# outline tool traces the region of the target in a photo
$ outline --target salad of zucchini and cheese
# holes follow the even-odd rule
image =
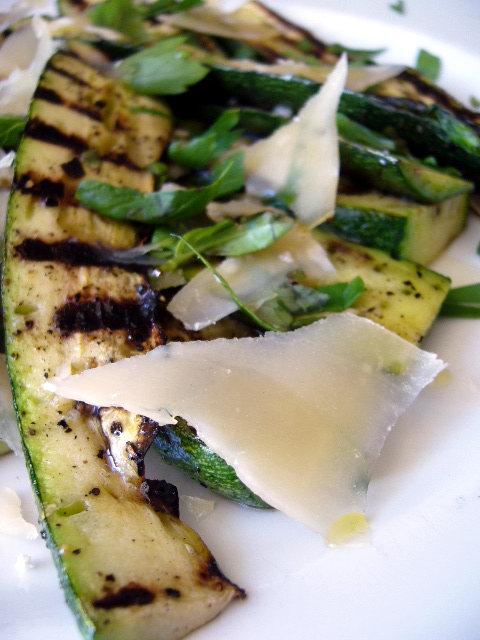
[[[450,290],[450,279],[427,266],[461,233],[480,174],[480,115],[468,110],[417,71],[401,66],[374,64],[374,53],[326,45],[255,1],[189,0],[59,0],[59,16],[41,16],[42,8],[23,0],[0,18],[0,181],[10,192],[6,221],[2,295],[7,363],[24,454],[38,502],[42,529],[54,556],[68,603],[85,638],[120,639],[178,639],[212,619],[244,591],[222,573],[204,541],[179,519],[178,490],[166,481],[146,478],[144,458],[152,444],[168,462],[213,491],[244,506],[280,510],[331,540],[366,529],[365,502],[371,470],[394,423],[446,364],[418,346],[439,314],[475,318],[479,313],[476,286]],[[17,436],[10,419],[1,417],[0,436],[11,448]]]

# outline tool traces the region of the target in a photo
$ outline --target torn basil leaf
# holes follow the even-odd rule
[[[406,13],[406,4],[404,0],[398,0],[395,2],[390,4],[389,6],[391,10],[401,15],[405,15]]]
[[[343,53],[347,54],[350,62],[364,64],[370,61],[377,56],[385,52],[387,48],[371,49],[361,49],[349,48],[339,43],[335,43],[328,46],[327,50],[335,55],[339,56]]]
[[[468,318],[475,319],[480,318],[480,283],[474,284],[456,288],[450,290],[441,308],[440,315],[447,317]]]
[[[187,142],[173,142],[170,146],[168,152],[169,158],[178,165],[192,169],[200,169],[205,167],[224,153],[225,153],[240,136],[242,132],[233,130],[238,123],[239,119],[239,112],[232,110],[225,112],[202,134],[194,138]]]
[[[0,117],[0,148],[7,150],[15,150],[17,147],[24,130],[26,122],[26,117],[5,115]]]
[[[213,181],[205,187],[143,193],[134,189],[121,187],[113,187],[105,183],[92,180],[85,180],[81,182],[76,192],[76,198],[82,205],[107,217],[115,219],[150,224],[157,224],[188,219],[203,212],[210,201],[234,193],[242,188],[244,182],[243,159],[243,154],[236,154],[217,167]]]
[[[294,329],[311,323],[321,318],[326,312],[339,312],[344,311],[352,306],[364,291],[364,282],[359,276],[348,282],[317,287],[309,287],[299,284],[287,284],[282,286],[273,298],[262,305],[257,313],[263,320],[285,331],[290,329]]]
[[[108,28],[123,34],[129,38],[132,42],[140,42],[144,40],[145,36],[143,22],[143,14],[140,8],[131,0],[105,0],[105,1],[92,7],[88,13],[91,23],[97,26]]]
[[[237,223],[231,220],[225,220],[213,225],[193,229],[187,232],[182,238],[188,242],[178,242],[173,258],[161,266],[168,271],[176,269],[196,256],[189,247],[193,246],[197,251],[211,256],[234,257],[253,253],[265,249],[276,242],[292,228],[294,222],[285,216],[279,217],[267,212]]]
[[[204,78],[209,70],[203,65],[191,58],[191,53],[180,48],[185,42],[186,37],[180,36],[166,39],[149,48],[125,58],[119,65],[116,71],[117,75],[127,86],[138,94],[149,95],[176,95],[185,92],[189,86],[195,84]]]
[[[143,10],[145,18],[150,19],[159,14],[169,14],[183,12],[202,5],[204,4],[203,0],[156,0],[150,4],[144,5]]]
[[[441,59],[433,54],[423,49],[420,49],[417,55],[416,68],[424,77],[433,82],[435,82],[439,77],[441,70]]]

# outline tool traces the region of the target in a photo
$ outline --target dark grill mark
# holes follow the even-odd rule
[[[93,602],[94,607],[104,609],[123,608],[136,605],[138,606],[150,604],[155,598],[154,594],[147,588],[131,583],[116,592],[112,592]]]
[[[100,112],[94,108],[76,103],[70,102],[50,88],[39,86],[34,95],[34,99],[40,99],[47,102],[60,105],[86,116],[96,121],[100,121],[102,120]]]
[[[137,165],[125,154],[118,154],[110,153],[102,156],[102,160],[107,161],[118,166],[123,166],[133,171],[143,171],[142,168]]]
[[[39,85],[36,90],[33,97],[34,99],[38,99],[54,104],[63,104],[63,99],[53,90]]]
[[[44,178],[37,182],[28,174],[24,174],[19,177],[15,187],[23,193],[32,195],[40,198],[45,205],[51,207],[58,206],[59,202],[64,197],[64,184],[61,182],[56,182],[46,178]]]
[[[179,508],[178,491],[175,486],[163,480],[150,480],[146,479],[140,486],[140,491],[142,495],[151,505],[154,511],[169,514],[179,518]]]
[[[71,160],[61,165],[62,169],[66,175],[73,179],[80,179],[85,176],[85,172],[82,164],[79,159],[75,157]]]
[[[75,136],[66,134],[55,127],[46,124],[36,119],[32,119],[28,124],[26,130],[26,136],[38,140],[52,144],[57,146],[61,146],[72,150],[74,153],[79,154],[87,150],[88,146],[85,141]]]
[[[177,589],[169,587],[168,587],[166,588],[165,589],[165,594],[169,597],[177,599],[181,597],[181,592]]]
[[[157,324],[157,303],[155,293],[149,289],[139,291],[137,300],[128,299],[124,300],[97,297],[93,299],[82,300],[79,296],[69,299],[67,303],[58,309],[54,317],[54,324],[62,334],[67,335],[77,332],[87,333],[105,329],[114,331],[121,330],[128,330],[128,340],[136,344],[142,343],[148,339]]]
[[[137,265],[131,265],[116,262],[110,255],[109,250],[86,243],[70,240],[51,243],[47,243],[41,240],[29,238],[22,241],[15,249],[17,255],[26,260],[54,262],[58,262],[72,266],[118,266],[123,269],[129,271],[142,272],[142,268]]]
[[[67,78],[78,85],[86,87],[90,87],[89,83],[86,82],[72,73],[69,72],[61,68],[57,67],[54,64],[50,64],[50,69],[56,73],[62,76]],[[66,52],[62,52],[62,55],[66,55]],[[76,56],[71,56],[74,57]]]
[[[227,583],[236,589],[235,597],[243,600],[246,596],[246,592],[235,584],[228,580],[219,568],[215,560],[212,555],[207,565],[199,573],[200,582],[209,584],[210,587],[218,591],[222,591]]]

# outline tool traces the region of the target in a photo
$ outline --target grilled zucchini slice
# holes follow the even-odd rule
[[[395,260],[384,252],[347,242],[324,231],[316,230],[317,238],[326,249],[337,271],[338,281],[348,281],[359,275],[365,283],[365,290],[354,306],[357,313],[374,321],[412,342],[421,342],[437,315],[450,287],[450,279],[407,260]],[[192,427],[180,420],[178,424],[165,426],[158,430],[155,443],[163,458],[167,463],[177,466],[189,476],[218,493],[248,506],[267,508],[264,503],[239,481],[233,469],[220,457],[213,453],[197,435]]]
[[[338,194],[334,218],[324,224],[323,228],[353,242],[386,251],[397,258],[403,258],[425,265],[435,259],[464,228],[468,212],[469,198],[467,194],[460,195],[437,204],[421,204],[411,201],[392,197],[376,192],[357,195]]]
[[[102,431],[99,412],[55,396],[41,387],[49,376],[83,370],[152,348],[166,339],[156,317],[155,298],[143,274],[97,263],[92,246],[126,248],[136,243],[136,228],[105,219],[77,206],[73,194],[80,178],[86,176],[147,191],[153,189],[153,177],[144,167],[158,158],[170,135],[171,123],[167,105],[133,95],[71,54],[59,53],[52,58],[40,82],[18,155],[14,188],[8,211],[3,296],[5,314],[7,359],[27,463],[39,505],[41,526],[53,554],[68,601],[86,638],[141,640],[177,639],[211,619],[243,592],[224,577],[202,540],[176,517],[175,489],[165,483],[143,479],[142,457],[154,434],[145,424],[141,441],[115,449],[114,441],[121,425],[111,423],[109,431]],[[111,451],[118,471],[109,466]]]

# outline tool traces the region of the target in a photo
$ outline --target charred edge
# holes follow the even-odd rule
[[[320,58],[327,50],[327,45],[316,37],[311,31],[287,20],[286,18],[260,2],[255,3],[268,15],[272,17],[287,28],[289,30],[294,31],[300,34],[310,42],[314,48],[312,54]]]
[[[144,273],[145,269],[137,265],[131,265],[117,262],[111,257],[108,249],[103,248],[73,240],[62,241],[51,243],[47,243],[41,240],[30,238],[22,241],[15,249],[16,254],[21,258],[27,260],[43,262],[57,262],[76,267],[84,266],[117,267],[127,271],[139,273]]]
[[[204,569],[200,571],[199,576],[202,583],[207,583],[218,591],[222,591],[227,584],[234,588],[235,592],[235,598],[243,599],[246,598],[246,594],[245,590],[239,587],[228,579],[219,568],[215,559],[211,555],[208,562],[208,563]]]
[[[458,117],[467,124],[475,128],[476,132],[480,134],[480,114],[477,113],[466,107],[450,96],[447,92],[440,88],[427,82],[413,69],[407,69],[398,76],[398,79],[409,82],[415,86],[422,94],[431,98],[438,104],[446,108],[454,113]]]
[[[136,463],[137,467],[137,473],[139,477],[144,477],[145,473],[145,469],[144,454],[138,446],[134,443],[128,441],[126,444],[126,451],[128,459]]]
[[[34,98],[54,104],[61,105],[67,108],[82,114],[96,121],[100,121],[103,120],[99,111],[90,107],[71,102],[66,99],[51,89],[41,86],[39,86],[35,92]]]
[[[56,73],[83,87],[92,87],[89,83],[83,80],[72,73],[69,72],[52,64],[50,64],[49,68]],[[62,52],[63,55],[66,55],[66,52]],[[74,57],[76,56],[71,56]]]
[[[25,136],[41,141],[69,149],[75,153],[79,154],[87,150],[88,146],[86,142],[78,137],[73,135],[68,135],[64,133],[57,128],[46,124],[35,118],[28,123]]]
[[[62,169],[67,176],[73,179],[82,179],[85,175],[85,171],[81,162],[78,158],[74,157],[69,161],[61,165]]]
[[[128,340],[135,344],[140,345],[148,339],[157,327],[157,301],[155,293],[149,288],[141,286],[137,289],[137,299],[116,300],[106,297],[96,297],[92,299],[82,300],[80,295],[69,298],[66,304],[57,310],[54,317],[54,323],[57,329],[65,336],[77,332],[87,333],[104,329],[115,331],[125,329],[128,333]]]
[[[108,610],[116,608],[124,608],[132,606],[140,606],[147,605],[153,602],[155,595],[148,589],[140,585],[133,583],[129,583],[128,585],[115,592],[111,592],[101,598],[94,601],[93,604],[94,607]]]
[[[156,512],[166,513],[175,517],[179,518],[179,501],[177,488],[164,480],[150,480],[146,479],[140,486],[140,491],[145,500],[149,503]]]
[[[116,165],[125,167],[132,171],[143,172],[143,169],[134,163],[126,154],[121,154],[109,153],[101,157],[102,161],[106,161]]]
[[[43,178],[37,182],[27,173],[27,174],[20,175],[15,184],[15,188],[22,192],[21,193],[35,196],[40,198],[44,205],[50,207],[54,207],[59,205],[60,200],[62,200],[65,194],[65,185],[61,182],[53,181],[47,178]]]

